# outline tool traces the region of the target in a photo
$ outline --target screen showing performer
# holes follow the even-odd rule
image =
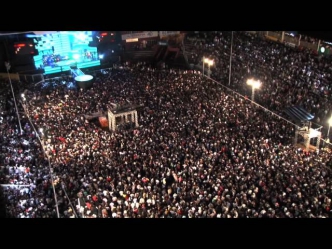
[[[36,68],[44,69],[46,75],[70,70],[70,65],[75,65],[79,68],[86,68],[100,65],[100,61],[97,50],[97,47],[92,47],[88,45],[93,41],[93,36],[96,35],[94,31],[54,31],[54,33],[48,32],[44,34],[40,34],[35,38],[36,48],[38,51],[38,55],[34,56],[34,60]]]

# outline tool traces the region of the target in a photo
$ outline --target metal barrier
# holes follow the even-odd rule
[[[61,78],[61,76],[56,76],[49,78],[46,76],[48,75],[40,74],[13,74],[11,75],[15,75],[17,80],[30,83],[36,83],[45,81],[46,79],[52,79]],[[101,71],[100,72],[104,70],[109,70],[113,68],[107,67],[109,68],[97,69],[94,70],[88,72],[90,73],[93,72]],[[83,69],[82,71],[87,71]],[[7,74],[4,75],[7,77]],[[2,76],[1,73],[0,76]],[[88,71],[88,68],[87,69]]]
[[[19,80],[22,81],[30,83],[36,83],[42,81],[44,81],[44,75],[42,74],[31,74],[33,75],[25,74],[18,74]]]

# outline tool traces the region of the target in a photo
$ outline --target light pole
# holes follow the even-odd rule
[[[71,206],[73,212],[76,218],[78,218],[78,216],[75,210],[75,207],[73,206],[71,201],[67,194],[66,189],[64,188],[66,188],[64,183],[62,181],[61,185],[64,192],[68,201],[70,206]]]
[[[230,86],[231,80],[231,72],[232,58],[232,53],[233,39],[233,32],[232,30],[231,37],[231,41],[230,54],[229,69],[229,81],[228,85]]]
[[[327,137],[326,141],[329,143],[330,139],[329,138],[330,128],[332,125],[332,115],[331,117],[328,121],[329,126],[328,130]]]
[[[207,58],[204,58],[204,56],[202,62],[203,60],[203,76],[204,74],[204,69],[205,63],[208,64],[208,77],[210,77],[210,65],[211,67],[214,63],[214,61]]]
[[[51,165],[50,159],[45,149],[43,141],[40,136],[33,123],[30,118],[28,110],[26,105],[24,104],[23,106],[24,112],[27,117],[29,121],[29,122],[34,130],[37,138],[39,141],[42,147],[44,153],[48,160],[48,165],[50,170],[51,182],[53,190],[54,198],[55,202],[55,206],[57,215],[57,218],[60,218],[59,210],[58,206],[57,195],[55,188],[54,182],[53,169]],[[25,102],[25,99],[23,95],[22,97]],[[44,130],[38,130],[41,132]]]
[[[202,73],[204,76],[204,69],[205,63],[208,63],[209,59],[204,57],[202,59],[203,66],[203,70],[201,71],[203,71]]]
[[[212,60],[208,60],[207,65],[208,63],[208,77],[210,77],[210,72],[211,74],[210,68],[214,63],[214,61]]]
[[[5,62],[5,65],[9,81],[14,102],[17,116],[20,130],[20,134],[24,133],[23,132],[22,128],[19,114],[18,110],[15,96],[12,84],[11,78],[9,72],[9,71],[11,67],[10,63],[9,62]]]
[[[252,88],[252,93],[251,100],[254,101],[254,99],[255,89],[256,89],[260,88],[261,84],[262,83],[258,80],[250,79],[247,80],[247,85],[251,86]]]
[[[202,61],[203,65],[201,66],[203,67],[202,74],[204,77],[204,70],[205,58],[203,56]]]

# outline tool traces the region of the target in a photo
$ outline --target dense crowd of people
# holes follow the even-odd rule
[[[15,111],[14,100],[9,85],[8,81],[2,81],[0,88],[0,110],[1,114],[0,121],[1,128],[0,133],[1,152],[0,157],[0,184],[4,184],[3,189],[5,196],[7,196],[7,215],[11,217],[32,217],[38,209],[37,217],[49,217],[49,209],[54,209],[53,197],[52,193],[47,190],[52,190],[51,186],[46,187],[50,169],[46,167],[49,163],[43,155],[43,151],[41,145],[37,139],[36,134],[24,113],[21,105],[17,105],[20,109],[19,114]],[[17,82],[14,82],[16,93],[25,86],[21,83]],[[21,115],[20,116],[23,132],[21,133],[19,124],[17,114]],[[46,183],[41,185],[38,183]]]
[[[199,72],[170,69],[157,70],[142,62],[136,65],[115,68],[106,73],[97,75],[93,88],[89,90],[81,90],[71,87],[70,79],[56,79],[47,85],[29,86],[15,81],[15,90],[18,94],[21,131],[8,82],[1,82],[0,101],[0,138],[1,142],[0,167],[0,180],[6,197],[9,216],[20,218],[76,217],[95,218],[160,218],[187,218],[296,217],[330,218],[332,192],[329,151],[308,152],[292,146],[294,126],[275,115],[254,105],[245,98],[225,91],[219,84],[203,77]],[[332,114],[329,102],[330,59],[316,56],[308,50],[299,50],[240,32],[234,32],[231,87],[246,95],[250,95],[250,90],[245,83],[251,76],[262,80],[263,86],[254,100],[281,115],[286,106],[299,105],[315,115],[315,122],[322,123]],[[228,83],[230,32],[203,32],[191,37],[187,52],[191,53],[189,60],[195,64],[200,64],[204,56],[215,60],[212,77],[224,84]],[[85,117],[86,113],[105,112],[114,105],[120,106],[130,104],[144,107],[139,112],[139,127],[128,129],[121,126],[115,133],[102,129],[96,122],[88,121]],[[19,97],[24,90],[24,98]]]
[[[286,107],[294,105],[300,106],[316,117],[312,121],[324,126],[323,133],[323,137],[327,135],[328,119],[332,116],[331,91],[332,70],[331,63],[331,57],[319,56],[313,51],[303,48],[293,48],[286,45],[244,32],[234,31],[233,34],[231,76],[231,80],[229,85],[229,77],[231,37],[231,32],[217,32],[208,32],[194,33],[187,37],[186,42],[186,49],[190,63],[197,65],[202,65],[202,58],[206,57],[214,60],[215,64],[211,67],[212,73],[211,77],[230,87],[238,92],[250,96],[251,88],[246,85],[246,79],[253,77],[260,80],[263,84],[255,96],[255,101],[269,109],[275,111],[279,114],[285,116],[283,112]]]
[[[86,90],[68,88],[70,82],[57,79],[46,87],[36,86],[31,87],[25,86],[24,97],[19,105],[23,132],[20,131],[8,84],[3,86],[2,105],[0,139],[2,144],[0,181],[8,198],[7,208],[12,217],[40,217],[131,218],[280,218],[284,217],[305,218],[330,218],[332,192],[331,173],[327,166],[331,163],[327,151],[311,152],[293,147],[294,126],[278,116],[255,105],[247,99],[225,91],[221,85],[204,77],[198,71],[173,69],[157,70],[143,63],[135,65],[112,69],[104,74],[96,74],[93,88]],[[114,133],[101,128],[97,122],[85,120],[85,114],[106,111],[114,105],[121,106],[129,104],[144,107],[139,110],[139,127],[128,129],[121,126]]]

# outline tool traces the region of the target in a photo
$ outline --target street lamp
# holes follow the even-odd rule
[[[214,63],[214,61],[207,58],[204,58],[203,56],[203,76],[204,74],[204,69],[205,63],[208,64],[208,77],[210,77],[210,65],[211,67]]]
[[[326,141],[329,143],[329,138],[330,128],[332,125],[332,115],[331,117],[328,121],[329,126],[328,130],[327,137]]]
[[[254,101],[254,99],[255,89],[256,89],[260,88],[261,84],[262,83],[258,80],[250,79],[247,80],[247,85],[251,86],[252,88],[252,93],[251,100]]]
[[[210,67],[211,66],[214,64],[214,61],[212,60],[210,60],[207,62],[208,66],[208,77],[210,77],[210,72],[211,74]]]

